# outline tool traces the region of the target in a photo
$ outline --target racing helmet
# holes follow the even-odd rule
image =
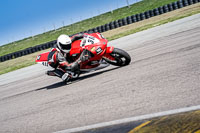
[[[71,48],[71,42],[72,44],[71,38],[67,35],[64,34],[60,35],[57,39],[57,45],[58,49],[64,52],[69,53]]]

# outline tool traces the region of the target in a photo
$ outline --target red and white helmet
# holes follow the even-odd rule
[[[60,35],[57,39],[57,45],[58,49],[64,52],[69,53],[71,49],[71,42],[72,44],[71,38],[67,35],[64,34]]]

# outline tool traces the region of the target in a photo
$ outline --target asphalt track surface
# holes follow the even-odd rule
[[[45,133],[80,127],[94,124],[116,120],[142,115],[175,109],[193,106],[200,105],[200,28],[200,14],[199,14],[160,26],[141,32],[118,39],[113,41],[109,44],[125,50],[132,56],[132,62],[127,67],[118,67],[110,66],[100,71],[81,76],[79,80],[69,85],[64,85],[61,80],[55,77],[49,77],[44,74],[46,68],[39,65],[36,65],[0,76],[0,132],[18,132],[22,133],[43,132]]]

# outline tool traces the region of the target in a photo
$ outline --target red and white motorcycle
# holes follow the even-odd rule
[[[77,74],[73,74],[72,78],[76,78],[80,76],[78,75],[85,73],[98,70],[106,67],[110,65],[121,66],[125,66],[129,64],[131,60],[131,58],[129,54],[125,51],[121,49],[117,48],[115,48],[112,46],[107,46],[108,40],[103,37],[102,34],[98,33],[94,33],[88,34],[89,33],[84,33],[84,37],[82,40],[78,40],[72,43],[72,46],[70,52],[70,56],[77,55],[77,54],[81,55],[81,52],[86,49],[86,50],[90,51],[91,57],[88,61],[85,62],[80,65],[80,72]],[[36,61],[38,63],[40,63],[46,66],[48,66],[48,58],[49,52],[45,52],[37,56]]]

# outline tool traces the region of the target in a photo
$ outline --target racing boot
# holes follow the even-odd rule
[[[64,84],[68,84],[71,78],[72,78],[70,74],[68,73],[64,73],[61,78],[63,81],[64,82],[66,83]]]
[[[50,70],[45,73],[50,76],[55,76],[59,77],[64,81],[68,81],[70,78],[68,73],[66,73],[59,69],[54,69],[56,70]]]
[[[45,73],[49,76],[56,76],[60,77],[65,73],[63,71],[59,69],[54,69],[56,70],[49,70]]]
[[[56,76],[55,71],[56,70],[49,70],[45,73],[49,76]]]

